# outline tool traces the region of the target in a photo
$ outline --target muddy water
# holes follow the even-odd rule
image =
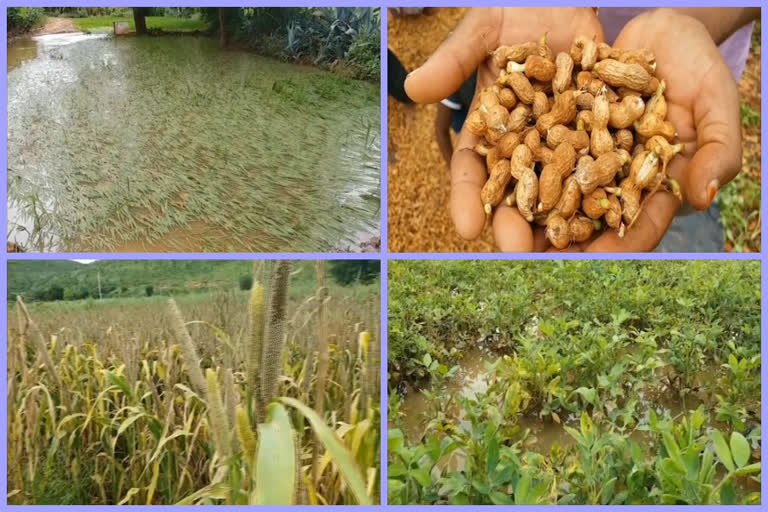
[[[474,398],[488,389],[489,375],[485,366],[496,358],[489,353],[478,350],[467,353],[460,363],[461,370],[445,384],[445,392],[439,394],[441,402],[438,406],[453,421],[453,425],[462,430],[467,431],[471,426],[454,397]],[[564,448],[572,445],[576,442],[564,429],[563,424],[579,429],[579,414],[570,414],[566,415],[561,413],[561,425],[548,418],[541,418],[533,414],[518,418],[518,423],[524,435],[526,448],[542,453],[549,453],[552,447],[557,444]],[[399,425],[411,442],[419,442],[424,435],[426,426],[435,410],[436,406],[424,394],[417,390],[411,390],[404,398],[400,408],[402,415]],[[638,410],[641,416],[647,416],[648,409],[653,408],[660,417],[667,410],[674,419],[687,414],[703,403],[701,399],[691,395],[682,400],[673,393],[661,392],[651,395],[642,395]],[[630,432],[629,437],[635,441],[645,445],[650,441],[647,432],[638,428]],[[461,467],[463,463],[463,456],[459,450],[449,461],[440,461],[449,464],[451,468]]]
[[[14,41],[8,48],[8,200],[9,238],[30,250],[103,251],[136,250],[161,251],[317,251],[356,247],[379,232],[379,88],[310,68],[285,64],[246,53],[220,50],[216,40],[191,37],[114,38],[79,34],[63,34]]]

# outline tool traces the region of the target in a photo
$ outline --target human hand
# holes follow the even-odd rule
[[[543,33],[548,33],[548,44],[554,53],[568,50],[574,38],[581,35],[596,36],[597,41],[603,41],[603,32],[597,16],[591,8],[472,8],[450,36],[422,66],[410,74],[405,83],[406,92],[414,101],[422,103],[436,103],[452,94],[477,70],[477,92],[495,82],[499,72],[486,58],[499,46],[540,39]],[[485,161],[472,150],[479,138],[463,128],[458,136],[451,161],[451,189],[450,204],[452,217],[458,233],[465,239],[475,239],[481,234],[485,221],[485,214],[479,194],[487,178]],[[517,209],[501,205],[496,210],[493,221],[494,236],[497,244],[502,250],[531,251],[535,249],[542,250],[548,246],[542,229],[537,227],[535,238],[533,228],[519,213]]]
[[[738,90],[730,71],[705,27],[699,21],[669,9],[659,9],[641,14],[625,26],[613,46],[621,49],[648,48],[655,52],[657,65],[656,76],[666,81],[667,118],[677,128],[679,141],[685,144],[685,150],[670,162],[669,173],[680,185],[684,196],[692,206],[700,210],[708,208],[718,189],[734,178],[741,168],[741,139]],[[598,251],[630,250],[635,251],[651,250],[659,243],[680,206],[680,202],[669,193],[660,191],[648,200],[639,218],[622,240],[613,231],[600,236],[586,249]]]

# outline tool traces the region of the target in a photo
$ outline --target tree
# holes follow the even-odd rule
[[[145,294],[147,297],[151,297],[153,295],[154,289],[152,285],[150,285],[145,287]]]
[[[219,7],[218,10],[219,26],[220,36],[220,40],[223,48],[227,48],[229,44],[229,32],[227,26],[227,9],[223,7]]]
[[[64,290],[61,286],[57,285],[51,285],[43,295],[43,300],[48,301],[54,301],[63,300],[64,296]]]
[[[146,18],[147,8],[145,7],[133,7],[133,14],[136,32],[138,35],[147,34]]]
[[[250,290],[253,284],[253,277],[250,275],[244,275],[239,278],[239,286],[241,290]]]
[[[380,264],[378,260],[335,260],[330,262],[330,267],[331,273],[337,283],[343,285],[347,285],[357,281],[361,283],[366,284],[374,281],[380,273]]]
[[[76,295],[74,291],[73,293],[73,290],[69,288],[65,288],[63,292],[63,300],[68,301],[76,300]]]

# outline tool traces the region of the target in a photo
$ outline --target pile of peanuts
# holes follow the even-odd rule
[[[546,227],[546,237],[555,248],[563,249],[573,242],[583,242],[605,226],[615,229],[621,238],[637,219],[647,199],[660,189],[668,190],[682,200],[679,185],[666,174],[669,161],[684,148],[682,144],[672,144],[677,135],[675,128],[666,118],[665,83],[655,77],[655,55],[649,50],[620,50],[585,36],[577,37],[568,51],[553,55],[544,34],[539,41],[499,47],[491,54],[491,62],[501,71],[495,84],[480,91],[475,108],[466,119],[465,128],[482,139],[473,149],[485,158],[489,176],[480,196],[487,216],[503,201],[510,207],[516,206],[522,216],[530,222]]]

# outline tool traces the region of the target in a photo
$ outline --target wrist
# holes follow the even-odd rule
[[[702,23],[716,44],[719,45],[737,30],[752,21],[760,18],[760,9],[748,7],[726,8],[669,8],[679,14],[692,18]]]

